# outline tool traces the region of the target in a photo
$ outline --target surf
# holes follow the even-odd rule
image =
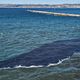
[[[70,57],[76,52],[76,53],[80,51],[80,39],[72,39],[68,40],[64,40],[54,41],[55,42],[45,44],[38,48],[34,49],[31,51],[27,53],[24,53],[18,56],[12,57],[6,60],[0,61],[0,68],[13,68],[28,67],[48,67],[53,66],[57,64],[57,65],[61,63],[65,60]]]

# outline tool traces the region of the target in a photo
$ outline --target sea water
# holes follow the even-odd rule
[[[8,59],[21,54],[28,53],[33,50],[45,44],[55,42],[55,41],[76,39],[80,38],[80,17],[67,17],[57,16],[41,14],[27,12],[27,9],[22,8],[24,9],[18,8],[20,9],[11,8],[13,9],[8,8],[6,9],[1,8],[0,11],[0,61]],[[17,68],[9,69],[0,69],[0,80],[36,80],[64,80],[66,76],[66,80],[78,80],[80,79],[79,74],[80,76],[80,55],[78,56],[74,55],[78,52],[74,52],[75,54],[70,58],[62,63],[58,65],[50,64],[48,65],[55,65],[52,67],[42,67],[42,65],[38,66],[40,67],[38,68],[34,65],[31,66],[31,68],[26,69],[24,65],[22,69],[21,66],[22,65],[14,66]],[[66,8],[56,9],[58,8],[48,9],[43,9],[39,8],[41,9],[34,9],[37,10],[41,10],[50,11],[66,13],[80,14],[80,9],[76,9],[70,8],[71,9]],[[32,68],[35,67],[37,68]],[[78,53],[79,55],[79,52]],[[38,53],[37,54],[38,56]]]

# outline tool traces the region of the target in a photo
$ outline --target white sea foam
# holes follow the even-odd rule
[[[69,57],[67,58],[61,60],[60,59],[58,63],[50,63],[47,67],[55,66],[61,64],[63,61],[68,60],[71,58]]]
[[[19,65],[14,67],[15,68],[33,68],[44,67],[41,65],[37,65],[39,66],[34,65],[28,66],[23,66]]]
[[[12,68],[10,67],[6,67],[0,68],[1,69],[13,69],[24,68],[40,68],[45,66],[41,65],[35,66],[37,65],[26,66],[16,65],[16,66]]]
[[[0,68],[1,69],[9,69],[22,68],[40,68],[45,66],[43,65],[34,65],[28,66],[16,65],[15,67],[11,68],[12,67],[8,67]],[[63,61],[68,60],[71,58],[70,57],[66,58],[61,60],[60,59],[58,63],[51,63],[46,66],[47,67],[55,66],[61,64]]]

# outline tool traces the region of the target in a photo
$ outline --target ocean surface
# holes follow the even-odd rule
[[[46,8],[48,9],[42,8],[44,9],[40,8],[36,9],[36,8],[31,9],[19,8],[20,9],[12,8],[0,8],[0,80],[80,80],[80,17],[74,17],[62,16],[58,16],[42,14],[28,12],[27,10],[39,10],[63,13],[80,14],[80,8],[76,9],[78,8]]]

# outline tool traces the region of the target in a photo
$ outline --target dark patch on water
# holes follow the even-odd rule
[[[80,39],[72,39],[70,40],[66,40],[56,41],[52,43],[45,44],[40,47],[33,50],[27,53],[22,54],[18,56],[16,56],[7,60],[1,61],[0,62],[0,68],[7,67],[15,67],[17,65],[26,66],[37,65],[35,66],[41,65],[46,66],[51,63],[56,63],[60,60],[67,58],[70,56],[72,56],[74,52],[76,52],[80,51]]]

